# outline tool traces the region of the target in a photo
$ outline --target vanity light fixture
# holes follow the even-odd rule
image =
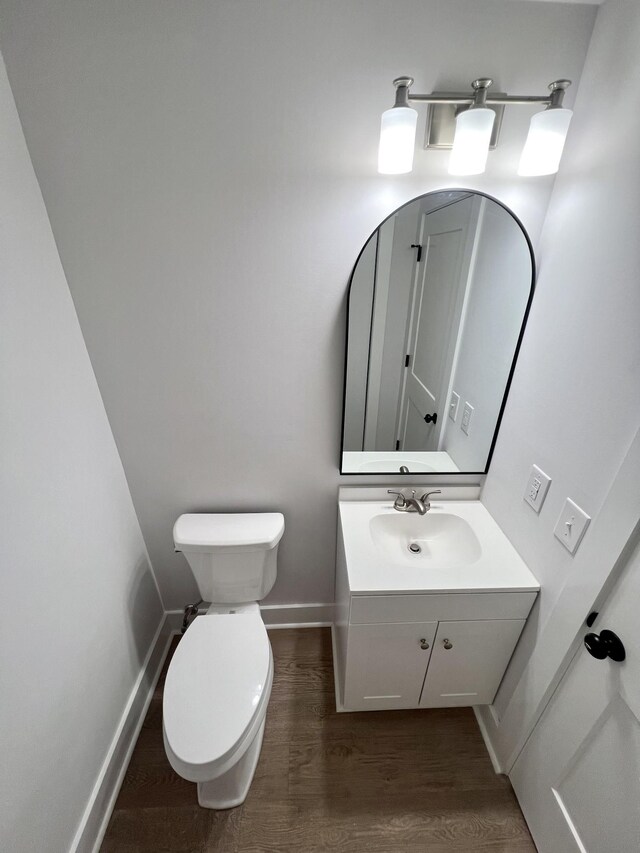
[[[428,94],[414,94],[409,91],[414,81],[412,77],[399,77],[394,80],[396,99],[394,106],[382,114],[378,169],[381,174],[404,174],[412,170],[418,112],[412,108],[411,103],[428,103],[426,148],[452,149],[449,164],[449,173],[456,175],[471,175],[484,173],[489,149],[496,147],[504,106],[542,104],[547,108],[532,117],[529,131],[517,173],[524,176],[553,174],[557,172],[572,112],[562,106],[565,91],[572,81],[561,79],[549,84],[551,94],[546,96],[511,96],[504,93],[488,94],[493,81],[489,78],[479,78],[472,83],[473,93],[435,92]]]
[[[397,78],[394,82],[396,89],[396,101],[393,107],[382,114],[378,160],[378,172],[385,174],[401,174],[411,172],[413,163],[416,130],[418,114],[416,110],[410,107],[408,103],[408,95],[409,87],[413,82],[413,78]]]
[[[456,116],[455,135],[448,168],[449,174],[456,175],[474,175],[484,173],[496,114],[493,110],[486,106],[487,90],[492,81],[486,77],[473,82],[474,96],[474,102],[470,107],[460,110]]]
[[[562,107],[563,94],[571,81],[559,80],[549,85],[551,92],[550,103],[548,107],[532,116],[529,131],[521,157],[518,172],[522,176],[536,176],[557,173],[573,111]]]

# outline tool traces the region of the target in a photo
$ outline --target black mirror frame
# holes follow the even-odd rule
[[[362,472],[343,472],[342,467],[344,448],[344,431],[346,411],[346,384],[349,347],[349,306],[354,274],[360,259],[367,245],[379,228],[406,206],[428,196],[444,192],[465,192],[480,196],[494,202],[507,212],[520,228],[528,247],[531,263],[531,281],[529,295],[512,360],[487,459],[484,470],[467,472],[446,472],[447,477],[482,475],[488,473],[509,393],[536,286],[536,262],[531,240],[522,222],[510,208],[493,196],[477,190],[459,187],[455,187],[429,191],[413,198],[399,206],[380,222],[364,243],[356,259],[349,279],[347,291],[345,353],[343,377],[343,398],[339,469],[341,476],[375,477],[402,476],[415,476],[417,472],[402,473],[398,471]],[[437,476],[440,472],[430,472],[429,477]]]

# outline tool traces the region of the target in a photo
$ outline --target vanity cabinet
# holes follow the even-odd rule
[[[444,707],[488,704],[492,702],[519,636],[525,624],[525,619],[424,622],[349,625],[346,632],[347,649],[344,659],[344,710],[373,710]]]
[[[391,503],[340,501],[336,578],[336,608],[333,636],[337,710],[346,711],[428,708],[492,704],[538,592],[538,584],[497,525],[478,501],[442,502],[425,518],[395,514]],[[405,544],[412,535],[421,543],[427,555],[414,561]],[[468,558],[460,551],[459,539],[477,537],[477,547]],[[458,562],[448,567],[442,536]],[[385,536],[376,540],[372,533],[384,527]]]
[[[492,703],[537,594],[533,591],[389,594],[375,595],[353,593],[349,587],[345,561],[339,547],[336,593],[337,608],[334,632],[334,659],[338,711],[355,711],[468,706]]]

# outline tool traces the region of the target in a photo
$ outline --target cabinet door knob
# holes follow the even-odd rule
[[[445,638],[444,640],[443,638],[443,644],[444,648],[448,650],[452,648],[453,646],[449,639]]]
[[[423,638],[421,639],[420,640],[420,645],[421,649],[425,650],[429,649],[429,644],[426,639],[427,638]]]

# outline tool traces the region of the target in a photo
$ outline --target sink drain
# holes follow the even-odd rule
[[[410,552],[411,552],[415,554],[421,553],[421,548],[419,544],[415,543],[410,543],[408,547]]]

